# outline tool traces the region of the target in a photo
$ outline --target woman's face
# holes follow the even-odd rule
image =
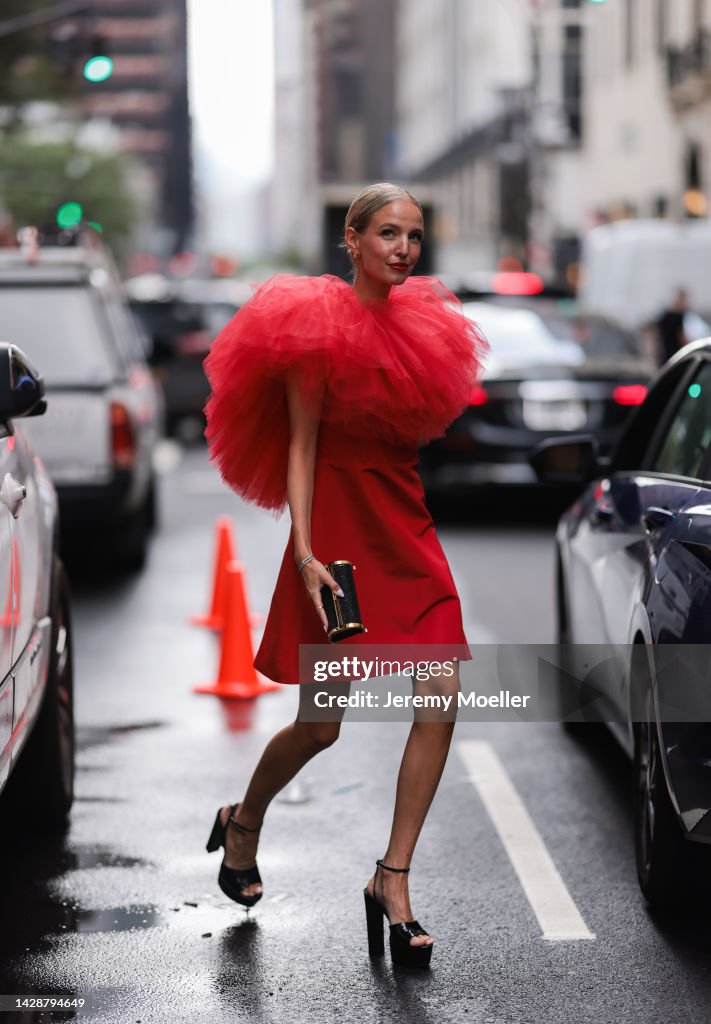
[[[418,207],[410,199],[398,199],[382,207],[374,213],[366,229],[361,234],[351,227],[346,230],[346,242],[350,249],[358,254],[355,261],[358,278],[367,278],[374,284],[390,286],[404,283],[419,259],[424,228],[422,215]]]

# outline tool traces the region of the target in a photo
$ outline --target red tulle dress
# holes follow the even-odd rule
[[[436,279],[417,277],[391,289],[390,298],[364,306],[347,283],[331,275],[314,278],[277,275],[258,289],[215,340],[205,364],[212,392],[206,407],[209,452],[226,482],[241,496],[277,513],[286,507],[289,425],[285,379],[297,379],[305,407],[321,410],[314,480],[311,526],[312,551],[322,563],[343,558],[353,562],[361,614],[369,632],[341,641],[339,648],[368,644],[411,644],[466,645],[458,593],[425,502],[417,467],[419,446],[442,434],[450,422],[466,407],[487,347],[483,336],[459,310],[456,298]],[[284,554],[255,666],[264,676],[281,683],[299,682],[299,644],[327,644],[323,628],[296,567],[292,531]]]

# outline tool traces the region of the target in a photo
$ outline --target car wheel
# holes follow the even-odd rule
[[[52,620],[48,677],[39,715],[25,748],[21,751],[18,764],[11,776],[6,795],[11,813],[22,815],[22,821],[28,824],[35,822],[42,827],[63,828],[73,802],[74,790],[74,761],[75,747],[72,637],[69,587],[64,568],[60,559],[55,557],[50,612]],[[35,810],[38,806],[42,809],[38,822]]]
[[[156,514],[154,493],[152,483],[146,496],[139,506],[117,526],[115,535],[114,550],[116,562],[123,568],[137,572],[144,568],[147,560],[149,540]]]
[[[642,721],[635,724],[634,767],[634,830],[637,873],[641,890],[652,908],[664,912],[682,910],[692,889],[693,865],[692,856],[695,852],[685,840],[672,803],[663,769],[658,731],[653,706],[651,688],[647,687],[642,704]]]
[[[151,477],[148,491],[146,499],[146,516],[149,533],[154,533],[158,527],[159,519],[158,497],[155,477]]]

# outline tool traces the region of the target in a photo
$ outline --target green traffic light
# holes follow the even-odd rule
[[[83,73],[86,80],[93,83],[99,83],[107,80],[113,72],[113,62],[109,57],[102,55],[98,55],[89,59],[85,64]]]
[[[701,385],[697,383],[692,383],[688,389],[688,393],[691,398],[696,398],[700,395],[702,390]]]
[[[61,205],[58,210],[56,216],[56,221],[58,226],[63,229],[70,229],[76,227],[81,223],[83,216],[83,208],[79,203],[73,202],[69,202]]]

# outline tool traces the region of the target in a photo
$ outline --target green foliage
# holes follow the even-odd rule
[[[76,94],[76,82],[72,76],[70,44],[61,41],[56,34],[62,22],[44,24],[22,30],[0,37],[0,104],[11,106],[20,106],[28,101],[49,98],[56,99]],[[51,6],[47,0],[2,0],[0,22],[7,22],[18,16],[23,16]]]
[[[137,209],[127,184],[128,166],[124,157],[78,147],[72,142],[34,143],[13,132],[0,139],[0,200],[10,214],[16,226],[27,225],[54,225],[57,211],[62,204],[72,202],[81,203],[85,220],[100,223],[106,242],[120,249],[124,241],[129,238],[137,216]]]

